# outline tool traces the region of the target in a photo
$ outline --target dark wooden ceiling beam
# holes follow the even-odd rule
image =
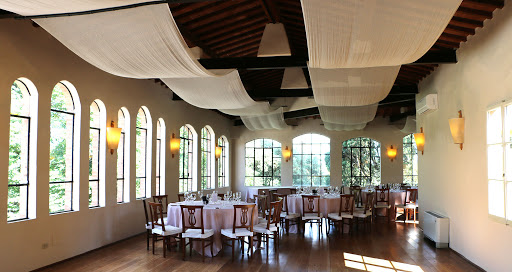
[[[231,58],[220,58],[200,59],[199,62],[207,69],[235,69],[233,68],[242,69],[280,69],[288,67],[299,67],[306,68],[308,59],[304,57],[288,56],[284,57],[259,57]],[[455,51],[449,50],[451,51],[437,52],[435,53],[429,52],[415,62],[407,65],[441,64],[448,63],[456,63],[457,61]]]
[[[483,22],[481,21],[464,18],[455,16],[453,16],[449,24],[452,25],[463,27],[470,28],[474,29],[479,27],[483,27]]]
[[[497,8],[503,8],[504,4],[504,0],[465,0],[461,2],[461,7],[465,7],[475,9],[485,10],[492,11]]]

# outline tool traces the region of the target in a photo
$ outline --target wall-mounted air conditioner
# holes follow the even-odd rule
[[[437,94],[429,94],[425,96],[425,97],[418,101],[416,106],[417,112],[418,115],[425,114],[435,110],[438,109],[438,98]]]

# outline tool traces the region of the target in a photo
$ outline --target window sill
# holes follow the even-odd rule
[[[70,210],[72,211],[65,211],[50,213],[49,215],[51,216],[65,214],[69,214],[79,212],[75,210]]]
[[[21,222],[25,222],[30,221],[35,219],[37,218],[26,218],[24,219],[17,219],[9,221],[7,221],[7,224],[12,224]]]
[[[89,210],[100,209],[98,208],[102,208],[105,206],[95,206],[93,207],[89,207]]]
[[[115,204],[126,204],[131,202],[128,201],[124,201],[122,202],[118,202]]]

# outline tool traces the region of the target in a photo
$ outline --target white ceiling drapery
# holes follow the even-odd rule
[[[309,71],[315,100],[318,105],[331,106],[359,106],[377,103],[385,98],[389,93],[394,83],[401,66],[390,66],[388,67],[352,68],[329,69],[309,68]]]
[[[401,130],[402,132],[407,134],[416,133],[416,116],[407,116],[405,125],[404,126]]]
[[[366,123],[372,121],[375,117],[378,108],[378,104],[374,104],[372,105],[352,107],[335,107],[319,106],[319,110],[322,121],[328,123],[346,125],[354,125]]]
[[[288,125],[284,121],[283,109],[280,108],[270,113],[265,115],[255,116],[241,116],[242,121],[247,128],[252,131],[261,130],[272,129],[276,129],[280,130],[286,128]]]
[[[360,0],[301,0],[306,33],[309,57],[309,66],[315,68],[353,68],[360,67],[393,66],[414,62],[426,53],[436,41],[442,33],[458,8],[462,0]]]
[[[365,128],[367,124],[368,123],[356,124],[347,125],[341,124],[335,124],[327,122],[324,122],[324,128],[331,131],[346,131],[361,130]]]

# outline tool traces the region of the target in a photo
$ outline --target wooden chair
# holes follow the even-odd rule
[[[218,193],[217,195],[219,199],[224,200],[224,198],[225,194],[221,193]]]
[[[294,223],[291,225],[296,225],[300,227],[300,221],[301,215],[298,213],[290,213],[288,207],[288,196],[284,194],[276,194],[277,197],[281,197],[283,199],[282,202],[281,215],[280,213],[281,222],[284,222],[285,226],[284,230],[285,228],[287,235],[289,232],[289,230],[290,222]],[[300,228],[299,231],[300,233]]]
[[[185,201],[185,198],[183,193],[179,193],[181,194],[177,194],[178,198],[178,202],[182,202]]]
[[[375,201],[374,208],[374,213],[375,220],[377,219],[378,215],[377,210],[381,209],[386,211],[385,216],[388,220],[388,224],[390,221],[390,212],[391,206],[389,197],[390,189],[388,188],[377,188],[376,191]]]
[[[244,251],[245,236],[249,238],[249,247],[252,257],[253,253],[253,232],[254,222],[253,217],[255,213],[256,204],[248,204],[244,205],[233,205],[233,210],[234,214],[233,219],[233,227],[229,229],[222,229],[221,232],[223,240],[221,244],[232,247],[232,261],[234,261],[235,247],[235,242],[238,240],[241,245],[242,254]],[[227,241],[223,241],[225,237]],[[231,240],[231,244],[227,243]],[[224,252],[222,249],[222,255]]]
[[[375,196],[375,193],[371,192],[366,194],[366,201],[363,209],[354,209],[354,220],[355,218],[356,228],[358,225],[361,218],[364,224],[365,222],[365,229],[366,231],[366,226],[369,225],[371,226],[372,215]]]
[[[340,204],[338,213],[332,213],[328,214],[328,218],[329,230],[330,230],[331,223],[335,227],[338,222],[340,225],[340,232],[343,233],[343,229],[346,221],[348,221],[347,225],[349,225],[349,234],[353,226],[354,200],[355,196],[351,194],[341,194],[340,197]]]
[[[256,196],[258,208],[258,216],[261,220],[265,220],[267,212],[267,203],[268,195],[259,195],[257,196]]]
[[[168,199],[168,195],[159,195],[151,197],[153,198],[153,202],[162,204],[163,206],[163,212],[164,216],[167,216]]]
[[[277,194],[277,189],[271,189],[273,190],[269,190],[269,197],[270,195],[269,201],[272,202],[278,201],[276,196],[274,195]],[[270,207],[270,204],[271,203],[266,203],[269,204],[268,207]]]
[[[297,190],[296,188],[290,188],[290,194],[296,194]]]
[[[320,195],[302,195],[302,203],[303,207],[302,212],[302,218],[301,218],[304,232],[305,234],[305,226],[307,223],[314,224],[314,223],[319,224],[319,235],[322,229],[322,222],[323,217],[320,211]]]
[[[362,199],[362,191],[361,186],[357,185],[353,185],[349,187],[350,194],[354,195],[354,197],[355,203],[357,207],[361,207],[363,202]]]
[[[204,263],[205,256],[204,249],[210,245],[211,255],[213,256],[214,231],[211,229],[204,229],[204,225],[203,206],[193,205],[180,205],[181,209],[182,225],[182,238],[183,260],[185,260],[186,252],[186,238],[190,239],[189,240],[190,250],[190,257],[192,254],[192,247],[194,241],[201,241],[202,259]],[[205,245],[205,241],[208,241],[209,243]]]
[[[149,250],[149,241],[151,236],[152,228],[151,223],[149,220],[147,208],[146,198],[143,198],[142,201],[144,207],[145,221],[146,234],[147,246],[147,250]]]
[[[254,226],[254,232],[257,233],[258,248],[260,248],[261,243],[265,241],[266,247],[266,254],[268,260],[269,250],[269,238],[272,238],[274,241],[274,248],[275,252],[279,246],[279,231],[281,216],[282,201],[274,201],[276,202],[271,202],[270,207],[269,214],[267,218],[267,222],[258,224]]]
[[[413,215],[413,219],[415,223],[416,221],[416,210],[418,206],[417,204],[418,190],[419,189],[406,189],[406,191],[403,204],[401,204],[395,205],[395,221],[397,217],[397,212],[398,208],[403,210],[403,214],[405,214],[405,218],[404,223],[408,218],[409,212],[412,211]]]
[[[164,222],[163,206],[161,203],[149,202],[149,206],[151,219],[152,245],[152,253],[155,254],[155,244],[158,237],[162,237],[163,243],[164,259],[166,256],[166,252],[169,248],[170,244],[170,237],[178,238],[182,231],[180,228],[175,227],[167,225]]]

